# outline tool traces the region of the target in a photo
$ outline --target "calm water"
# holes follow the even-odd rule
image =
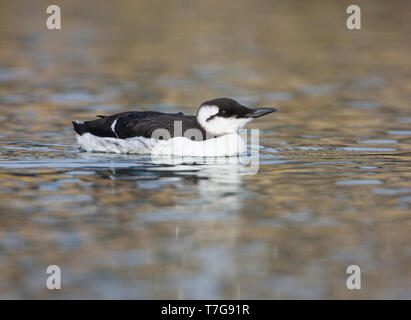
[[[86,1],[73,1],[61,3],[63,30],[49,32],[45,27],[47,1],[0,1],[0,298],[261,298],[265,299],[310,298],[411,298],[411,25],[409,21],[410,1],[357,1],[363,12],[363,30],[349,32],[345,27],[345,1],[216,1],[202,2],[162,1]],[[260,153],[251,157],[252,164],[259,164],[258,174],[248,175],[241,157],[207,163],[154,161],[149,157],[79,153],[71,126],[71,120],[135,109],[193,113],[202,101],[219,96],[230,96],[249,106],[276,106],[280,112],[254,122],[249,128],[260,128],[260,146],[251,143],[250,149]],[[346,290],[346,267],[354,263],[362,268],[362,291]],[[46,290],[46,268],[53,263],[62,269],[62,291]]]

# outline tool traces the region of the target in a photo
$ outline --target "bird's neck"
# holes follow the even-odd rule
[[[202,132],[204,140],[206,140],[219,137],[223,135],[224,134],[217,134],[206,130],[197,119],[196,117],[194,123],[196,128],[197,128]]]

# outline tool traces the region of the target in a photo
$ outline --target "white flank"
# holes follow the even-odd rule
[[[91,152],[96,152],[119,153],[128,153],[145,154],[150,153],[153,147],[158,140],[141,137],[137,137],[125,139],[120,139],[108,137],[98,137],[93,135],[89,133],[85,133],[82,135],[76,135],[77,141],[82,149]]]
[[[184,137],[177,137],[166,140],[159,140],[141,137],[136,137],[125,139],[121,139],[106,137],[97,137],[87,132],[82,135],[76,135],[78,143],[82,149],[91,152],[122,153],[147,154],[151,154],[156,156],[163,155],[190,156],[210,157],[231,156],[246,153],[247,147],[242,138],[237,134],[228,134],[217,138],[200,141],[193,141]]]

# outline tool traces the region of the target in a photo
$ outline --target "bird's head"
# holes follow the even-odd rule
[[[278,111],[274,108],[249,108],[244,106],[232,99],[228,98],[218,98],[202,103],[199,108],[196,117],[198,123],[208,132],[215,135],[221,135],[239,132],[239,129],[244,128],[246,124],[254,119],[276,111]]]

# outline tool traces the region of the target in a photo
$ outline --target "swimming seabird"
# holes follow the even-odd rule
[[[87,151],[104,152],[167,155],[196,156],[230,156],[246,152],[246,146],[238,131],[245,127],[247,123],[254,119],[276,111],[274,108],[249,108],[230,98],[218,98],[201,103],[196,115],[185,115],[181,113],[165,113],[154,111],[135,111],[119,113],[108,116],[96,116],[100,119],[82,122],[72,121],[78,142],[81,148]]]

